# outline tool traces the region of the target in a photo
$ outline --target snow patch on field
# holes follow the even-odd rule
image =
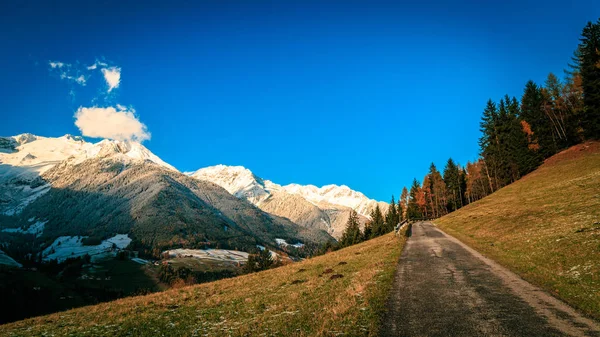
[[[300,242],[293,244],[288,244],[285,239],[276,238],[275,240],[278,245],[283,247],[287,246],[291,246],[297,248],[301,248],[305,245],[304,244]]]
[[[243,263],[247,262],[249,254],[245,252],[232,250],[212,249],[203,250],[197,249],[174,249],[162,252],[170,258],[183,257],[189,257],[216,261],[237,262]]]
[[[80,236],[62,236],[56,239],[51,246],[47,248],[42,252],[43,260],[48,261],[56,259],[61,262],[69,258],[81,257],[89,254],[93,261],[109,257],[115,256],[116,252],[127,247],[131,241],[127,234],[119,234],[103,241],[98,245],[84,246],[82,240],[86,237]]]
[[[132,258],[131,260],[135,262],[143,265],[151,263],[149,261],[144,259],[138,258]]]
[[[22,265],[9,256],[4,253],[4,252],[0,250],[0,265],[6,265],[20,268],[23,266]]]
[[[47,221],[39,221],[31,225],[25,230],[24,231],[21,227],[15,228],[6,228],[2,230],[2,232],[11,233],[30,234],[34,234],[37,236],[35,237],[40,237],[43,233],[44,228]]]

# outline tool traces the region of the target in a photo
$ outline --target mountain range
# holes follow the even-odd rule
[[[358,214],[362,225],[368,220],[370,212],[379,206],[385,213],[388,204],[370,199],[363,194],[353,190],[346,186],[327,185],[320,188],[313,185],[305,185],[291,184],[283,186],[261,178],[242,166],[232,166],[218,165],[200,169],[194,172],[186,172],[190,176],[202,180],[210,181],[221,186],[237,197],[247,200],[266,212],[287,218],[298,224],[308,228],[315,228],[325,230],[335,238],[339,238],[343,232],[348,218],[353,208]]]
[[[80,137],[68,135],[55,138],[23,134],[17,136],[0,138],[0,249],[17,259],[26,256],[38,256],[57,244],[70,238],[85,245],[98,244],[116,235],[124,235],[131,239],[130,248],[148,256],[158,257],[165,249],[214,247],[249,251],[258,245],[281,251],[281,242],[301,243],[308,247],[315,247],[340,236],[350,211],[355,208],[364,223],[370,211],[376,206],[387,207],[385,203],[379,203],[345,186],[328,185],[321,188],[293,184],[281,186],[258,177],[244,167],[214,166],[183,174],[138,143],[130,141],[103,140],[95,144],[87,142]]]

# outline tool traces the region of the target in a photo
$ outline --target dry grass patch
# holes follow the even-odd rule
[[[550,158],[537,170],[518,181],[481,200],[444,217],[435,222],[444,230],[538,285],[595,318],[600,318],[600,143],[592,142],[573,147]]]
[[[49,335],[60,336],[118,336],[122,335],[145,336],[335,336],[377,336],[380,318],[392,282],[396,264],[405,240],[389,234],[352,247],[294,264],[250,275],[143,296],[127,298],[107,303],[35,318],[0,326],[0,335],[15,336]]]

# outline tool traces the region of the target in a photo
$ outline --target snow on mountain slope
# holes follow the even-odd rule
[[[5,265],[13,267],[20,268],[22,267],[22,264],[21,264],[16,261],[11,257],[7,255],[1,249],[0,251],[0,265]]]
[[[235,166],[218,165],[210,167],[203,168],[193,172],[184,173],[196,179],[212,182],[226,189],[230,193],[237,197],[246,199],[256,205],[270,196],[270,191],[275,185],[258,177],[249,170],[241,166]]]
[[[286,186],[282,186],[256,176],[249,170],[241,166],[234,166],[218,165],[186,173],[194,178],[211,182],[221,186],[233,195],[251,202],[266,212],[287,218],[307,228],[317,228],[325,230],[334,237],[339,238],[343,231],[351,209],[356,209],[362,223],[366,222],[371,211],[378,205],[385,213],[388,204],[367,198],[364,194],[352,190],[346,186],[329,185],[319,188],[311,185],[305,186],[294,184]]]
[[[59,162],[74,157],[74,163],[79,163],[87,159],[99,156],[105,156],[121,154],[133,160],[148,160],[169,169],[176,170],[173,166],[166,163],[138,142],[109,140],[105,139],[95,144],[86,142],[79,136],[66,135],[61,137],[43,137],[30,134],[22,134],[17,136],[0,138],[0,165],[6,165],[24,168],[27,174],[42,174]],[[0,171],[0,179],[4,172]]]
[[[177,171],[174,167],[166,163],[139,143],[135,142],[107,140],[103,140],[95,144],[86,142],[79,136],[66,135],[61,137],[43,137],[30,134],[22,134],[17,136],[7,137],[0,137],[0,199],[0,213],[7,215],[18,214],[25,207],[50,189],[50,185],[40,177],[55,165],[64,161],[69,164],[74,165],[79,164],[88,159],[99,157],[113,157],[119,159],[123,162],[130,161],[150,161],[168,169]]]
[[[308,185],[290,184],[282,187],[286,192],[299,195],[312,202],[318,205],[323,202],[331,204],[344,206],[352,208],[358,213],[365,216],[369,216],[370,212],[377,206],[381,207],[383,212],[387,211],[387,204],[383,202],[378,202],[372,199],[367,198],[362,192],[355,191],[344,185],[340,186],[336,185],[327,185],[320,188],[313,185]]]
[[[78,156],[90,150],[94,145],[84,141],[81,137],[75,137],[70,135],[54,138],[50,138],[26,134],[10,137],[3,137],[0,147],[4,150],[0,154],[0,165],[5,166],[10,166],[24,168],[20,170],[0,170],[0,179],[5,178],[6,175],[14,175],[16,174],[26,176],[39,176],[59,162],[73,156]]]
[[[261,178],[255,175],[249,170],[241,166],[234,166],[218,165],[200,169],[194,172],[185,173],[200,180],[208,180],[221,186],[234,195],[241,198],[245,198],[258,205],[272,194],[273,191],[284,191],[290,194],[298,195],[316,205],[324,203],[348,207],[355,210],[360,214],[368,217],[370,212],[377,205],[387,208],[387,204],[383,202],[378,202],[365,196],[363,193],[352,190],[347,186],[327,185],[320,188],[313,185],[305,185],[293,184],[282,186]]]
[[[89,254],[93,261],[105,258],[111,256],[115,256],[118,250],[125,249],[132,241],[127,234],[118,234],[99,243],[101,244],[88,246],[83,244],[83,239],[86,237],[76,236],[62,236],[58,238],[47,248],[42,252],[43,260],[45,261],[56,260],[61,262],[69,258],[80,257]]]

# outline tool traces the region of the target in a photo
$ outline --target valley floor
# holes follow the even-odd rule
[[[357,336],[374,336],[378,334],[381,317],[405,239],[390,234],[340,250],[301,262],[262,272],[204,284],[176,289],[150,295],[126,298],[112,302],[67,311],[8,324],[0,326],[0,336],[37,336],[42,335],[65,336],[116,336],[125,335],[148,336],[251,336],[330,336],[334,335]]]
[[[584,317],[568,306],[537,288],[438,229],[432,223],[422,222],[413,225],[412,237],[408,241],[399,261],[397,273],[388,304],[381,336],[596,336],[600,336],[600,325]]]

